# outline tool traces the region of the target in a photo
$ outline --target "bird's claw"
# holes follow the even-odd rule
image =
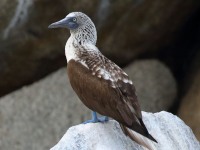
[[[104,123],[108,121],[110,119],[106,116],[100,117],[97,116],[96,112],[93,111],[92,114],[92,118],[93,119],[89,120],[86,121],[82,123],[84,124],[91,123],[95,123],[99,122]]]
[[[107,116],[103,116],[103,117],[96,118],[94,119],[88,120],[84,122],[83,123],[83,124],[92,123],[98,123],[96,122],[104,123],[108,121],[109,120]]]

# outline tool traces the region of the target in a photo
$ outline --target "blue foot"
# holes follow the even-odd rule
[[[106,116],[105,116],[98,118],[96,112],[93,111],[92,114],[92,119],[87,121],[83,122],[83,124],[91,123],[95,123],[99,122],[104,123],[108,121],[110,119]]]

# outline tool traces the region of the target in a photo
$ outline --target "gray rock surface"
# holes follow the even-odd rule
[[[100,123],[93,124],[79,125],[71,127],[65,134],[62,138],[51,150],[144,150],[144,148],[132,141],[122,133],[118,123],[115,121],[110,121],[104,124]],[[149,131],[155,138],[158,142],[158,144],[152,143],[155,150],[200,150],[200,143],[195,137],[191,129],[181,120],[177,117],[169,113],[165,112],[161,112],[153,114],[151,113],[147,113],[143,112],[144,123],[145,123]]]
[[[22,89],[4,97],[0,101],[0,150],[43,150],[48,149],[53,146],[54,143],[59,140],[65,131],[72,125],[78,124],[89,118],[89,110],[83,106],[74,93],[69,84],[66,73],[66,68],[61,70],[60,70],[39,82],[27,87],[22,88]]]
[[[48,25],[54,21],[58,20],[65,16],[71,9],[75,10],[79,10],[81,9],[91,15],[95,12],[98,6],[97,1],[91,1],[85,0],[76,2],[72,1],[60,0],[56,1],[42,0],[14,0],[11,2],[6,0],[2,0],[0,3],[0,17],[2,21],[0,23],[0,87],[0,96],[20,87],[23,85],[30,83],[41,78],[47,74],[66,64],[66,60],[64,54],[64,46],[68,36],[69,36],[69,32],[66,30],[60,30],[54,31],[48,29]],[[86,8],[81,6],[85,6],[85,3],[89,3]]]
[[[141,103],[141,109],[145,111],[156,112],[164,110],[168,110],[172,105],[177,95],[177,88],[176,81],[173,76],[169,68],[161,62],[157,60],[151,59],[147,60],[136,61],[125,68],[125,70],[132,80],[136,88],[136,92],[140,103]]]

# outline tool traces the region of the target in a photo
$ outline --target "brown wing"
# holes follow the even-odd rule
[[[68,63],[67,70],[69,79],[72,87],[81,100],[86,106],[92,110],[97,112],[103,115],[109,116],[115,118],[119,117],[120,119],[120,115],[115,113],[113,113],[117,111],[117,104],[113,101],[117,100],[119,95],[117,95],[118,93],[114,90],[109,85],[104,79],[96,77],[97,76],[92,75],[91,76],[92,72],[80,63],[73,60],[70,60]]]
[[[142,118],[140,106],[137,99],[135,88],[132,82],[129,78],[127,74],[120,68],[115,64],[109,60],[108,59],[108,63],[106,63],[106,67],[108,68],[112,68],[113,69],[109,71],[115,73],[111,74],[113,79],[115,79],[115,83],[114,81],[115,86],[115,90],[117,90],[120,94],[121,99],[125,102],[125,105],[127,105],[129,109],[126,111],[131,111],[132,115],[133,115],[137,118],[136,119]]]
[[[70,82],[72,87],[81,100],[86,106],[92,110],[97,112],[103,115],[108,116],[116,120],[122,124],[145,136],[147,136],[148,133],[141,123],[142,119],[140,117],[141,114],[139,105],[138,104],[137,99],[135,95],[133,86],[129,83],[125,83],[119,79],[116,83],[114,79],[112,80],[105,80],[102,75],[101,79],[99,74],[91,75],[93,72],[84,66],[80,62],[76,62],[73,60],[68,61],[68,69],[67,69]]]
[[[108,62],[107,65],[106,63],[107,68],[112,68],[111,72],[115,72],[112,76],[115,80],[115,90],[119,93],[121,101],[116,102],[119,104],[117,106],[118,110],[122,116],[122,117],[125,121],[125,123],[123,123],[119,121],[123,131],[126,135],[127,132],[129,132],[128,136],[132,139],[133,139],[133,136],[129,136],[133,133],[131,133],[124,127],[127,127],[141,134],[146,137],[155,142],[158,142],[149,134],[147,129],[143,122],[142,118],[141,109],[137,99],[135,88],[128,76],[124,71],[115,64],[109,60],[107,58]],[[131,122],[131,125],[129,125],[129,122]],[[122,106],[123,104],[123,108]]]
[[[91,53],[89,54],[86,50],[82,52],[80,56],[83,63],[84,62],[93,75],[99,78],[104,79],[109,86],[115,89],[111,89],[116,91],[114,92],[117,93],[118,99],[120,98],[120,100],[118,100],[119,104],[120,104],[119,109],[122,108],[121,103],[125,103],[122,105],[126,105],[127,108],[126,111],[131,111],[133,116],[137,117],[134,119],[139,122],[137,118],[142,118],[141,111],[137,98],[135,94],[135,89],[131,81],[126,73],[119,67],[114,63],[108,59],[99,52],[100,53]],[[133,117],[132,115],[128,121],[128,119],[124,122],[130,122],[130,119],[131,121]],[[123,112],[124,110],[119,111],[124,114]],[[125,113],[126,115],[131,114],[129,113]],[[126,116],[123,117],[127,118]]]

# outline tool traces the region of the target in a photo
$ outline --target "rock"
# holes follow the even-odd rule
[[[200,74],[200,72],[195,80],[192,86],[185,96],[184,97],[181,103],[181,105],[179,109],[179,113],[178,113],[181,119],[183,119],[186,123],[187,125],[191,127],[198,140],[200,140],[200,126],[199,128],[200,122],[200,109],[199,111],[200,105],[200,77],[199,79]]]
[[[118,123],[115,121],[110,121],[107,123],[101,123],[81,125],[74,126],[68,129],[68,130],[62,138],[51,150],[72,150],[70,149],[77,150],[118,150],[116,149],[125,150],[144,150],[141,146],[132,141],[122,133]],[[200,150],[200,144],[197,140],[193,134],[192,130],[181,120],[177,117],[169,113],[163,111],[155,114],[143,112],[144,123],[145,123],[149,131],[155,138],[158,142],[158,144],[153,144],[156,150]]]
[[[89,1],[85,0],[76,3],[64,0],[55,1],[43,0],[16,0],[12,3],[4,0],[0,2],[0,17],[5,20],[0,22],[0,63],[0,90],[1,88],[0,95],[1,96],[26,84],[30,84],[30,83],[43,77],[47,74],[57,69],[62,66],[66,65],[66,60],[64,54],[64,46],[68,36],[69,36],[69,32],[66,30],[60,30],[54,31],[47,28],[49,24],[65,16],[71,9],[75,10],[79,10]],[[97,1],[93,1],[81,10],[86,11],[89,15],[94,14],[97,6]]]
[[[200,1],[194,0],[187,0],[183,1],[177,0],[170,1],[166,0],[161,1],[157,0],[153,1],[132,0],[124,1],[122,4],[121,0],[111,1],[104,0],[98,1],[92,1],[88,0],[76,1],[56,0],[58,1],[40,0],[15,0],[11,3],[5,0],[0,0],[0,17],[2,21],[0,23],[0,80],[0,96],[20,87],[23,85],[28,84],[38,79],[55,70],[61,66],[65,65],[64,48],[65,42],[70,33],[65,30],[52,31],[46,28],[49,24],[62,18],[69,12],[76,10],[82,11],[91,16],[98,28],[99,47],[105,54],[114,60],[119,64],[125,64],[140,54],[148,51],[157,50],[171,41],[176,37],[177,30],[182,26],[192,13],[196,11],[200,5]]]
[[[200,53],[199,52],[196,56],[190,69],[190,71],[188,71],[188,75],[184,83],[187,90],[188,91],[184,92],[183,99],[182,99],[178,113],[178,114],[180,117],[182,119],[191,127],[198,140],[200,140],[200,126],[199,128],[200,122],[200,82],[200,65],[199,61],[200,57]]]
[[[80,101],[76,96],[71,87],[67,79],[66,68],[60,70],[44,79],[28,87],[23,88],[0,99],[0,150],[43,150],[48,149],[53,146],[53,143],[56,143],[61,137],[66,130],[68,128],[72,125],[79,124],[84,121],[90,119],[89,111]]]
[[[151,59],[147,60],[144,60],[136,61],[125,68],[126,73],[129,75],[133,82],[136,88],[136,91],[142,110],[146,111],[155,112],[161,111],[163,110],[167,110],[172,106],[177,95],[177,88],[176,81],[168,67],[163,64],[163,63],[157,60]]]
[[[108,56],[120,64],[125,64],[137,56],[146,52],[150,53],[151,52],[160,50],[165,46],[171,44],[173,40],[177,37],[177,34],[180,29],[186,22],[196,10],[198,10],[200,3],[195,0],[190,0],[182,1],[176,0],[172,1],[164,0],[160,1],[160,0],[149,1],[137,0],[131,1],[133,0],[122,1],[120,0],[110,1],[108,7],[108,14],[105,23],[101,26],[99,34],[99,46],[104,52]]]

